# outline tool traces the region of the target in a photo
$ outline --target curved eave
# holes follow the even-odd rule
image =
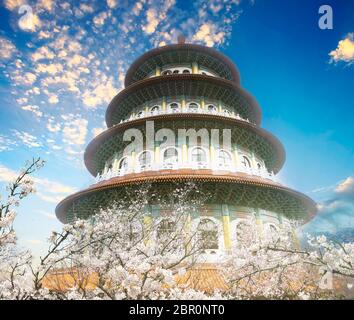
[[[305,208],[305,220],[308,221],[313,218],[317,211],[316,204],[311,198],[299,192],[286,187],[272,181],[258,178],[244,174],[217,174],[209,170],[179,170],[178,172],[170,170],[165,170],[160,172],[152,171],[137,174],[137,173],[132,174],[122,177],[118,177],[95,184],[86,189],[69,196],[60,202],[56,208],[56,216],[62,223],[66,223],[66,213],[74,202],[85,196],[91,195],[97,192],[108,190],[131,185],[138,185],[144,183],[161,183],[193,181],[202,182],[228,183],[232,184],[254,186],[264,188],[264,192],[270,189],[285,193],[288,197],[294,197]]]
[[[158,115],[129,121],[115,126],[108,129],[97,136],[90,142],[86,148],[84,155],[84,162],[88,170],[93,176],[97,175],[93,160],[95,154],[99,147],[108,139],[120,133],[129,128],[144,124],[147,121],[169,120],[172,121],[180,119],[211,120],[218,120],[231,125],[235,125],[249,130],[254,132],[258,135],[269,141],[276,151],[276,164],[273,168],[273,170],[276,174],[281,169],[285,161],[285,151],[281,142],[271,133],[255,125],[248,122],[223,116],[209,114],[177,113],[175,114],[170,114]]]
[[[153,99],[161,98],[164,95],[169,95],[173,96],[185,94],[186,95],[200,91],[199,94],[207,97],[214,94],[216,99],[222,99],[223,91],[227,89],[231,92],[233,92],[246,100],[250,108],[249,112],[254,122],[259,125],[261,121],[261,110],[257,102],[253,96],[236,83],[232,81],[216,77],[196,74],[173,74],[171,75],[158,76],[144,79],[134,83],[117,94],[110,103],[106,111],[105,119],[108,127],[114,126],[113,116],[120,104],[126,99],[130,97],[133,93],[137,93],[143,89],[148,90],[152,100]],[[140,94],[141,103],[144,103],[147,99],[146,94]],[[215,88],[214,92],[209,92],[206,85],[213,85]],[[205,86],[199,89],[200,83]],[[227,96],[231,96],[229,92]]]
[[[194,44],[185,44],[175,44],[164,46],[150,50],[142,55],[133,62],[129,68],[126,74],[125,81],[125,86],[127,87],[136,81],[141,79],[134,80],[135,75],[141,66],[147,61],[155,58],[160,55],[167,54],[172,52],[185,51],[195,52],[206,55],[218,60],[228,68],[231,74],[231,80],[239,84],[240,82],[240,75],[238,70],[235,65],[228,57],[223,54],[212,48],[200,45]]]

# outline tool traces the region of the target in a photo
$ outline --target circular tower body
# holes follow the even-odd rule
[[[255,99],[241,87],[239,72],[230,59],[214,49],[184,42],[154,49],[142,55],[130,66],[125,79],[125,89],[115,96],[109,105],[106,114],[106,121],[108,129],[93,139],[87,147],[84,158],[87,169],[96,179],[91,186],[68,197],[59,203],[56,209],[57,218],[64,223],[71,222],[78,218],[87,218],[122,197],[127,191],[144,183],[150,183],[154,193],[161,194],[172,192],[177,183],[193,182],[211,196],[192,218],[192,225],[204,224],[213,235],[213,230],[220,231],[220,236],[209,241],[210,247],[205,250],[215,257],[237,241],[237,229],[240,223],[252,218],[263,228],[275,228],[292,220],[307,221],[316,213],[315,203],[308,197],[279,183],[276,176],[285,161],[285,153],[281,142],[273,135],[260,127],[261,110]],[[146,207],[146,214],[156,218],[162,216],[159,203],[152,203]],[[138,147],[129,148],[126,139],[140,132],[134,139],[141,142]]]

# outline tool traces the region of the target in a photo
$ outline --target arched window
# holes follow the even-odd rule
[[[220,150],[219,153],[219,163],[222,164],[226,165],[230,165],[232,160],[230,153],[224,150]]]
[[[260,163],[257,163],[257,169],[260,170],[261,170],[262,167]]]
[[[139,164],[142,169],[143,169],[150,166],[151,164],[151,153],[149,151],[145,151],[141,153],[139,157]]]
[[[216,250],[219,248],[218,237],[218,227],[216,223],[212,220],[207,218],[208,219],[202,219],[199,224],[198,227],[198,232],[200,244],[202,249],[206,250],[211,249]]]
[[[251,164],[250,161],[247,156],[243,156],[242,158],[242,162],[241,162],[245,168],[251,168]]]
[[[162,72],[162,75],[171,75],[172,73],[172,71],[170,70],[166,70]]]
[[[249,223],[245,221],[242,221],[238,223],[236,229],[236,238],[238,243],[244,245],[248,245],[251,243],[252,239],[252,231],[251,227]]]
[[[159,223],[157,227],[157,236],[159,239],[169,237],[173,232],[175,228],[175,223],[172,221],[168,219],[162,219]]]
[[[144,115],[143,111],[139,111],[141,112],[138,112],[137,116],[140,118],[143,117],[143,113]]]
[[[188,106],[189,110],[193,110],[193,111],[198,109],[199,107],[197,103],[193,102],[189,103]]]
[[[177,69],[173,71],[173,74],[178,74],[179,72],[179,70]]]
[[[205,150],[199,147],[197,147],[193,149],[191,153],[191,158],[192,162],[197,163],[205,162],[207,161],[206,154]]]
[[[271,233],[274,234],[272,233],[276,234],[277,232],[277,228],[272,224],[270,224],[269,227]]]
[[[128,233],[128,238],[130,242],[137,242],[143,236],[142,227],[141,223],[138,221],[133,221],[130,223],[129,224],[127,229]]]
[[[183,74],[190,74],[190,70],[186,69],[184,69],[183,72]]]
[[[171,103],[169,106],[169,107],[171,111],[175,111],[179,109],[179,105],[176,103]]]
[[[279,238],[279,235],[277,227],[273,224],[268,224],[268,231],[273,241],[274,240],[275,240]]]
[[[169,148],[168,148],[164,151],[163,158],[164,163],[173,164],[179,163],[178,162],[178,152],[175,148],[171,147]]]
[[[129,165],[127,157],[125,157],[121,159],[119,163],[119,170],[126,171],[128,169],[128,165]]]
[[[225,109],[223,112],[226,116],[229,116],[231,114],[230,111],[229,111]]]
[[[217,109],[215,105],[210,104],[209,106],[208,104],[207,110],[210,112],[216,112]]]
[[[154,106],[149,110],[153,113],[156,113],[160,110],[160,106],[158,105],[156,105]]]

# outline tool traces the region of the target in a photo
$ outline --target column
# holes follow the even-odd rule
[[[192,65],[192,74],[198,74],[199,72],[199,67],[197,62],[193,62]]]
[[[182,96],[181,101],[181,107],[182,111],[184,111],[186,107],[186,103],[185,96]]]
[[[263,222],[260,215],[259,209],[257,208],[255,212],[255,215],[257,227],[259,232],[261,236],[263,236],[263,232],[264,230],[263,226]]]
[[[252,168],[253,170],[257,170],[258,166],[257,168],[257,161],[254,153],[253,151],[251,155],[252,159],[251,157],[252,164]]]
[[[215,149],[212,143],[211,142],[209,150],[210,154],[210,166],[213,168],[216,162],[216,158]]]
[[[227,250],[231,249],[231,239],[230,224],[229,209],[227,204],[222,204],[222,209],[223,227],[224,245],[225,249]]]
[[[135,172],[136,166],[136,151],[132,151],[131,156],[131,168],[133,172]]]
[[[205,100],[203,96],[200,101],[200,105],[202,110],[206,109],[205,108]]]
[[[221,114],[222,110],[222,105],[220,101],[218,101],[218,112],[220,112]]]
[[[188,163],[188,147],[185,141],[182,145],[182,162],[184,165]]]
[[[158,166],[160,163],[160,147],[156,145],[155,146],[155,156],[154,154],[155,164]]]
[[[162,100],[162,110],[164,111],[168,110],[167,109],[166,97],[163,97]]]
[[[155,72],[155,76],[160,76],[161,74],[161,68],[160,67],[156,67]]]
[[[239,165],[239,157],[237,148],[235,147],[233,154],[233,160],[236,171],[237,171],[237,169]]]
[[[283,219],[281,214],[277,213],[278,222],[280,227],[283,227]]]
[[[113,167],[112,169],[114,173],[117,173],[119,169],[119,165],[118,154],[115,154],[114,160],[113,163]]]

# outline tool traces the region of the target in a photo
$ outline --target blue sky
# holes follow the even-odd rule
[[[61,226],[54,216],[54,208],[61,198],[88,185],[92,179],[83,164],[83,152],[86,145],[96,134],[104,129],[104,114],[110,99],[122,89],[125,72],[132,61],[145,51],[158,46],[176,42],[177,35],[182,32],[190,42],[216,47],[231,58],[240,69],[242,85],[255,96],[263,111],[262,126],[276,135],[284,144],[288,157],[280,175],[282,182],[309,195],[319,203],[320,212],[315,220],[306,226],[304,230],[335,231],[344,227],[354,227],[354,98],[354,1],[261,0],[249,1],[163,1],[147,0],[135,1],[42,1],[3,0],[0,9],[0,181],[2,188],[27,159],[40,156],[47,161],[46,165],[36,176],[37,194],[27,199],[19,209],[19,215],[15,225],[21,245],[31,248],[36,254],[45,248],[45,242],[51,231]],[[318,9],[323,4],[330,4],[333,10],[333,30],[321,30],[318,25]],[[19,13],[19,7],[27,3],[33,12],[30,18]]]

